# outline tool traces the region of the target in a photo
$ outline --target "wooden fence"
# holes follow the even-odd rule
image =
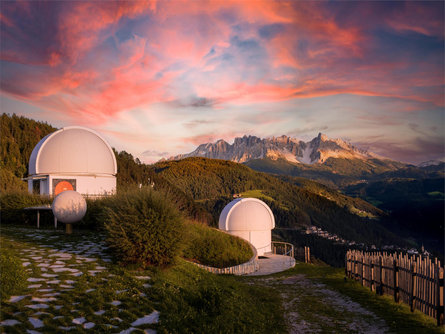
[[[297,260],[302,261],[304,261],[304,263],[311,263],[311,259],[310,248],[306,246],[304,247],[296,247],[294,251],[294,256]]]
[[[428,258],[417,255],[398,254],[391,254],[384,252],[364,252],[356,250],[349,250],[346,255],[345,264],[345,268],[346,276],[359,281],[362,285],[367,287],[379,294],[384,294],[393,295],[396,302],[401,301],[410,305],[411,311],[417,309],[429,316],[436,318],[438,325],[443,325],[444,309],[444,269],[436,257],[434,261]]]

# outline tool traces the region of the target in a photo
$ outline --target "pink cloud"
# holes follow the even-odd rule
[[[16,98],[93,122],[99,123],[116,114],[155,103],[173,101],[194,96],[212,101],[214,108],[221,108],[228,103],[242,103],[267,102],[345,94],[398,98],[444,106],[443,93],[438,87],[444,83],[443,68],[432,62],[401,58],[380,58],[378,47],[370,32],[373,20],[396,31],[412,31],[444,39],[441,23],[429,5],[414,5],[409,3],[400,11],[394,10],[386,14],[377,6],[367,6],[370,14],[341,18],[323,3],[272,1],[253,1],[165,2],[71,2],[66,7],[43,2],[41,16],[49,12],[54,20],[40,27],[45,32],[41,50],[32,42],[30,28],[17,20],[15,14],[32,21],[33,3],[9,5],[0,16],[0,20],[5,27],[1,32],[8,42],[1,54],[2,59],[12,63],[35,67],[30,71],[28,67],[12,72],[2,80],[2,91]],[[149,19],[138,25],[126,40],[117,37],[127,21],[145,18]],[[261,27],[276,24],[282,29],[272,37],[263,40],[257,34]],[[357,6],[355,12],[363,14],[364,10]],[[38,49],[35,55],[31,51]]]

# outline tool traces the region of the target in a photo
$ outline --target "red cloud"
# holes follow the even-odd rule
[[[117,113],[158,102],[177,100],[186,95],[193,95],[214,101],[222,105],[229,102],[246,103],[283,100],[343,94],[392,97],[443,105],[443,92],[438,88],[444,83],[442,66],[428,60],[420,61],[416,59],[383,57],[375,41],[371,33],[372,20],[394,31],[411,31],[443,39],[443,20],[434,13],[434,6],[407,3],[402,10],[385,13],[377,6],[366,5],[370,15],[360,6],[354,6],[357,16],[344,17],[334,14],[326,3],[271,1],[259,1],[159,2],[152,1],[114,2],[93,2],[41,3],[36,18],[34,3],[8,4],[0,15],[5,46],[1,52],[1,60],[26,66],[4,72],[2,79],[2,91],[15,97],[54,110],[68,113],[74,117],[84,116],[88,121],[101,122]],[[148,17],[124,43],[117,36],[126,20]],[[281,30],[269,38],[262,39],[258,32],[262,26],[277,24]],[[32,27],[42,31],[40,43],[33,41]],[[44,14],[50,15],[51,19],[40,24]],[[235,37],[245,48],[235,46],[233,41]],[[23,24],[28,20],[36,24]],[[255,49],[249,49],[249,41]],[[22,20],[16,18],[20,13]]]

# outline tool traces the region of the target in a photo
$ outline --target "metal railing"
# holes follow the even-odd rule
[[[272,253],[275,254],[290,256],[290,257],[294,258],[294,246],[291,244],[286,242],[272,241]]]

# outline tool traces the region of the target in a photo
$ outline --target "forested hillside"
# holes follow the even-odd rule
[[[26,183],[20,179],[28,175],[28,164],[29,158],[34,147],[42,138],[57,129],[46,123],[36,121],[20,116],[16,116],[15,114],[11,116],[3,113],[0,120],[1,138],[0,165],[0,191],[4,191],[27,190]]]
[[[329,158],[325,163],[309,165],[291,163],[282,159],[275,160],[267,159],[251,160],[245,164],[256,170],[279,175],[282,180],[301,186],[309,190],[315,186],[320,192],[328,195],[337,189],[348,197],[360,198],[387,213],[381,219],[381,223],[395,234],[405,238],[415,240],[419,245],[423,244],[429,251],[433,251],[437,255],[443,254],[444,250],[443,236],[444,232],[444,214],[445,210],[444,191],[445,184],[444,180],[445,164],[429,165],[422,167],[418,167],[389,160],[371,159],[366,161]],[[323,190],[318,181],[329,187]],[[313,184],[308,179],[317,181]],[[341,197],[336,197],[338,201]]]
[[[362,201],[346,197],[347,196],[338,197],[337,201],[326,198],[326,194],[317,194],[315,190],[310,191],[298,186],[283,181],[271,175],[254,171],[243,165],[228,161],[202,158],[189,158],[178,161],[168,161],[160,162],[152,166],[153,170],[188,194],[208,208],[213,213],[215,225],[223,206],[233,199],[233,194],[256,189],[261,191],[266,196],[265,200],[274,212],[277,226],[283,228],[301,228],[305,226],[314,225],[341,236],[346,239],[359,242],[381,244],[403,243],[403,241],[382,227],[376,219],[365,218],[356,213],[366,208],[370,209],[373,214],[378,215],[381,211]],[[358,204],[361,209],[350,210]],[[334,191],[329,194],[334,197]]]
[[[444,249],[444,243],[443,243],[445,212],[444,207],[444,177],[436,178],[421,178],[417,179],[409,178],[392,178],[380,181],[359,184],[345,188],[345,192],[352,196],[359,196],[374,204],[389,213],[390,213],[382,222],[386,227],[399,235],[406,237],[414,237],[420,245],[422,242],[428,250],[436,252],[443,255]]]
[[[379,175],[386,173],[396,172],[401,169],[407,168],[410,166],[403,163],[391,160],[371,159],[366,160],[338,158],[330,158],[321,164],[305,164],[293,163],[282,159],[274,160],[267,158],[248,161],[246,165],[255,170],[265,172],[282,175],[302,177],[314,180],[322,183],[334,188],[339,188],[365,180],[372,179]]]

